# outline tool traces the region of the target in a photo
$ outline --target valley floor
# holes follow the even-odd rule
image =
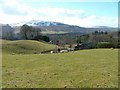
[[[45,54],[33,54],[17,55],[3,54],[2,65],[2,71],[3,75],[2,80],[3,78],[2,87],[5,88],[117,88],[118,86],[118,49],[91,49],[87,50],[84,50],[72,52],[65,53]]]

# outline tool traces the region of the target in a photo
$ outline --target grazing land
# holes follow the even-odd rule
[[[58,48],[54,45],[43,42],[40,42],[32,40],[22,40],[12,41],[2,40],[2,47],[3,53],[13,54],[11,53],[20,54],[28,54],[35,53],[39,52],[52,50],[56,50]]]
[[[88,50],[84,50],[76,51],[65,53],[42,54],[27,54],[21,55],[23,54],[17,55],[19,54],[13,55],[9,54],[6,50],[3,54],[2,68],[3,72],[3,80],[2,87],[5,88],[47,88],[96,88],[117,88],[118,86],[118,49],[90,49]]]
[[[81,90],[86,89],[84,88],[92,89],[96,90],[96,88],[103,88],[104,90],[109,89],[118,89],[120,81],[120,67],[118,57],[120,57],[118,53],[120,46],[120,33],[117,21],[117,17],[118,7],[119,6],[117,2],[109,3],[103,2],[101,3],[97,2],[93,3],[83,2],[85,3],[73,1],[72,2],[66,1],[68,2],[62,2],[65,0],[58,0],[58,2],[51,2],[39,0],[39,2],[35,2],[38,0],[29,0],[29,2],[17,0],[13,0],[9,3],[10,0],[0,0],[1,7],[0,5],[0,14],[2,18],[0,18],[0,48],[1,46],[0,55],[0,71],[3,73],[0,73],[0,81],[2,81],[0,84],[0,88],[8,88],[8,90],[12,88],[18,89],[19,88],[30,88],[31,90],[35,88],[47,88],[48,90],[54,88],[66,88],[68,89],[73,88],[77,88]]]

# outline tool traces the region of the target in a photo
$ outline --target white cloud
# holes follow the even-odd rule
[[[57,8],[45,7],[41,7],[37,8],[29,6],[23,5],[22,3],[18,2],[17,2],[14,0],[1,0],[0,3],[0,14],[1,18],[0,19],[0,23],[12,23],[24,21],[31,20],[40,20],[51,21],[55,21],[64,23],[74,25],[82,26],[84,27],[99,26],[103,25],[104,26],[117,26],[117,20],[118,22],[117,18],[105,17],[101,17],[94,15],[87,15],[87,12],[86,12],[82,10],[73,10],[66,8]]]

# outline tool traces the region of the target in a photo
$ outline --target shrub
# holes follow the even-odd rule
[[[116,42],[110,42],[106,43],[98,43],[94,45],[89,45],[88,47],[89,49],[98,48],[120,48],[120,43]]]

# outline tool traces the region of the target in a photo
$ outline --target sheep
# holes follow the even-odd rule
[[[74,48],[68,48],[68,51],[74,51]]]
[[[50,51],[50,53],[54,53],[54,51]]]
[[[60,53],[64,53],[68,52],[68,50],[61,50]]]

